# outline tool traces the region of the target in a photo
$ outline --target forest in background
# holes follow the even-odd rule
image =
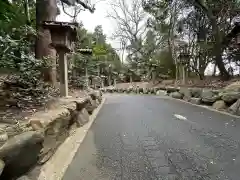
[[[197,0],[133,0],[131,1],[123,0],[109,1],[110,9],[108,12],[108,18],[113,20],[115,24],[114,29],[114,34],[110,37],[120,41],[120,54],[107,41],[103,29],[100,25],[96,27],[93,33],[88,32],[81,23],[78,29],[78,39],[75,45],[73,52],[68,55],[69,63],[69,71],[70,85],[77,87],[82,87],[86,86],[86,73],[90,78],[104,79],[105,85],[113,84],[113,78],[118,82],[141,81],[150,81],[154,79],[174,79],[179,80],[181,75],[181,71],[178,57],[182,46],[186,47],[187,52],[189,57],[185,65],[188,77],[203,79],[205,78],[204,72],[208,64],[211,63],[215,65],[212,76],[216,76],[217,68],[220,72],[219,76],[225,80],[229,80],[239,67],[239,46],[237,40],[237,33],[231,34],[238,16],[240,6],[238,0],[221,0],[217,1],[209,0],[205,1]],[[84,2],[79,0],[74,1],[68,0],[52,0],[40,1],[28,0],[12,1],[4,0],[0,2],[0,42],[1,40],[0,53],[1,59],[0,63],[1,73],[12,74],[11,79],[15,84],[20,83],[23,89],[33,89],[37,87],[41,87],[47,91],[58,83],[58,64],[56,51],[48,46],[51,41],[51,35],[49,31],[41,27],[42,21],[55,21],[60,12],[58,7],[70,8],[73,23],[84,8],[89,11],[94,13],[95,8],[93,4]],[[90,56],[83,55],[77,51],[85,48],[93,50],[93,54]],[[127,54],[126,58],[123,62],[123,53]]]

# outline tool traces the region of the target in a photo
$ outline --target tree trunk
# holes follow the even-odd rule
[[[215,63],[217,66],[220,72],[220,74],[223,80],[227,80],[231,77],[230,76],[224,65],[223,58],[222,60],[222,55],[224,50],[224,46],[222,43],[223,39],[224,39],[221,34],[220,31],[219,27],[217,23],[217,20],[212,11],[205,6],[204,1],[199,0],[195,0],[194,2],[196,6],[201,8],[203,11],[208,17],[210,21],[212,28],[213,34],[215,38],[214,53],[215,59]]]
[[[44,78],[45,81],[50,83],[55,86],[57,80],[56,79],[56,50],[49,47],[49,45],[51,42],[51,34],[49,30],[45,29],[42,28],[41,23],[44,21],[55,21],[58,14],[58,11],[57,4],[56,0],[37,0],[36,3],[36,15],[38,38],[37,36],[35,54],[37,59],[43,59],[47,58],[48,62],[47,63],[48,67],[43,70],[43,74]]]
[[[213,31],[216,43],[215,41],[215,44],[213,48],[214,50],[215,59],[215,63],[217,66],[220,72],[220,74],[223,80],[227,80],[231,77],[230,76],[228,72],[225,67],[222,57],[223,51],[224,51],[223,47],[222,42],[223,37],[220,35],[220,31],[216,21],[215,19],[211,19]]]
[[[220,74],[223,80],[229,80],[230,76],[228,72],[225,67],[222,57],[222,52],[221,47],[216,47],[217,50],[215,52],[215,63],[217,66],[220,72]],[[218,46],[217,44],[214,46]]]
[[[175,64],[175,85],[178,85],[176,84],[179,78],[179,68],[176,54],[175,47],[174,31],[176,24],[176,15],[177,17],[176,12],[177,6],[176,2],[173,2],[173,7],[171,7],[172,15],[171,13],[170,22],[170,27],[168,33],[168,38],[169,36],[168,41],[169,48],[171,55],[171,56]]]
[[[205,76],[205,74],[204,76],[207,65],[206,60],[207,62],[207,57],[206,56],[202,57],[204,56],[199,56],[199,64],[198,73],[200,80],[203,80]]]
[[[202,80],[203,80],[205,76],[204,75],[205,68],[200,68],[198,74],[198,75],[201,81]]]

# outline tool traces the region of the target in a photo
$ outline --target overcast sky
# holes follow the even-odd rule
[[[119,46],[118,42],[110,39],[111,36],[114,31],[114,22],[113,22],[108,18],[106,18],[107,14],[107,12],[111,10],[111,7],[109,6],[109,2],[112,0],[104,0],[96,4],[96,9],[94,13],[92,14],[88,11],[83,11],[79,14],[78,19],[78,21],[83,23],[84,26],[88,31],[93,32],[95,27],[98,25],[102,25],[104,33],[105,34],[107,35],[107,41],[112,44],[113,47],[115,48],[119,48]],[[62,11],[61,12],[61,13],[57,18],[58,21],[64,21],[68,22],[72,20],[71,18]],[[208,75],[212,74],[214,65],[213,64],[209,64],[205,71],[205,74]],[[92,0],[93,3],[99,1],[97,0]],[[238,73],[240,71],[239,70],[239,69],[234,71]]]
[[[114,24],[110,19],[106,18],[107,12],[107,10],[108,12],[110,7],[109,4],[109,0],[104,0],[106,1],[102,1],[96,4],[96,9],[94,13],[92,15],[88,10],[80,12],[78,19],[79,23],[81,21],[86,29],[91,32],[93,32],[95,27],[98,25],[102,25],[104,33],[107,35],[107,41],[112,44],[112,45],[114,48],[118,48],[118,43],[112,40],[110,40],[110,38],[114,30]],[[71,21],[71,18],[62,11],[60,15],[57,18],[57,20],[62,21],[67,21],[67,22]],[[92,2],[94,3],[94,0]],[[97,1],[95,0],[95,1],[96,3]]]

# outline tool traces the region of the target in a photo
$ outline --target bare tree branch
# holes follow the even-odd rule
[[[134,0],[130,1],[126,0],[117,0],[111,3],[110,2],[111,10],[108,14],[107,17],[115,21],[116,23],[116,28],[114,33],[113,34],[113,38],[115,39],[119,39],[122,45],[123,43],[124,45],[125,46],[121,46],[122,50],[128,50],[129,52],[128,56],[131,56],[135,54],[140,52],[141,54],[142,44],[143,40],[146,33],[146,14],[142,7],[142,3],[141,0]]]
[[[80,0],[60,0],[61,2],[68,5],[69,6],[75,6],[77,4],[81,5],[83,8],[88,10],[92,13],[94,13],[95,9],[95,6],[94,5],[92,6]],[[70,15],[68,13],[65,14]]]
[[[76,2],[82,6],[86,9],[87,9],[92,13],[94,13],[95,9],[95,8],[94,4],[92,7],[89,5],[85,3],[80,0],[76,0]]]

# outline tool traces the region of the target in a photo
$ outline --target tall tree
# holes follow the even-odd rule
[[[146,27],[146,14],[143,9],[141,4],[141,0],[135,0],[131,1],[123,0],[116,0],[111,4],[112,10],[112,11],[108,13],[108,17],[112,19],[116,23],[116,27],[115,32],[113,35],[114,39],[118,39],[121,43],[123,46],[121,47],[127,48],[129,58],[136,59],[137,59],[136,56],[138,56],[141,50],[142,46],[142,40],[144,39]]]
[[[59,10],[57,6],[57,0],[37,0],[36,3],[36,16],[38,36],[36,43],[36,58],[40,59],[47,58],[48,58],[49,62],[49,66],[44,72],[45,81],[48,81],[55,85],[56,79],[56,53],[55,49],[52,49],[48,46],[51,42],[51,35],[49,30],[45,29],[43,29],[41,25],[43,21],[55,21],[58,14],[59,14]],[[60,0],[61,3],[62,1],[62,5],[66,4],[70,6],[75,6],[76,4],[80,4],[83,8],[87,9],[94,13],[94,8],[80,0]]]
[[[159,43],[159,46],[165,51],[164,53],[168,51],[169,53],[168,60],[170,61],[170,65],[174,63],[176,68],[175,71],[176,75],[175,73],[176,80],[178,79],[179,75],[178,63],[177,54],[177,49],[178,45],[177,43],[179,40],[179,35],[177,32],[177,26],[180,15],[181,15],[182,5],[181,1],[174,0],[172,1],[161,0],[151,1],[147,0],[143,0],[143,4],[144,10],[150,14],[151,14],[151,16],[148,21],[148,26],[154,30],[157,34]]]
[[[36,20],[37,30],[38,34],[36,42],[36,49],[35,54],[38,59],[48,58],[49,62],[49,67],[44,70],[44,77],[45,81],[48,81],[55,85],[56,82],[56,50],[49,47],[49,45],[51,42],[51,34],[49,30],[47,29],[42,28],[42,22],[45,21],[55,21],[57,16],[59,13],[57,6],[57,0],[37,0],[36,3]]]
[[[229,74],[225,67],[223,60],[223,53],[226,48],[228,44],[226,41],[226,36],[229,32],[231,27],[231,23],[234,17],[238,12],[239,6],[239,2],[235,0],[206,1],[194,0],[193,1],[189,1],[187,2],[192,3],[196,10],[197,11],[202,11],[209,20],[209,21],[211,25],[214,44],[213,51],[214,59],[215,57],[215,62],[218,67],[220,71],[221,76],[226,79],[228,79],[229,78]]]

